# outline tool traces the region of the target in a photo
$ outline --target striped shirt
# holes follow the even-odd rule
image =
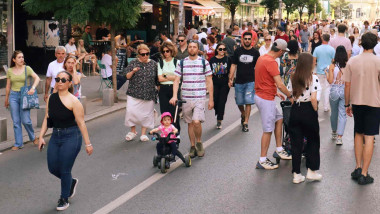
[[[195,100],[206,99],[206,76],[212,75],[212,73],[209,62],[205,59],[205,69],[203,69],[203,65],[201,56],[194,60],[190,60],[190,58],[186,57],[183,62],[183,76],[182,89],[181,87],[182,93],[182,100]],[[181,67],[180,62],[175,71],[175,75],[181,76]]]

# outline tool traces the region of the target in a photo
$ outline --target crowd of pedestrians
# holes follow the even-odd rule
[[[118,77],[118,89],[128,80],[125,126],[129,129],[125,137],[126,141],[133,141],[138,135],[141,142],[149,141],[147,134],[148,129],[153,129],[158,114],[154,108],[155,103],[159,101],[163,130],[171,129],[180,139],[181,127],[178,119],[173,123],[173,118],[181,116],[175,110],[176,105],[180,106],[183,119],[187,125],[190,144],[189,157],[203,157],[205,153],[202,138],[202,125],[205,121],[205,111],[215,109],[216,129],[221,129],[225,113],[225,107],[230,89],[235,88],[235,101],[240,113],[242,132],[249,132],[248,126],[252,105],[256,105],[261,117],[262,134],[261,139],[261,149],[256,168],[261,169],[275,169],[280,166],[268,158],[267,154],[273,132],[275,138],[276,148],[273,157],[277,159],[292,160],[293,183],[302,183],[305,179],[321,181],[322,175],[318,172],[320,164],[320,140],[318,116],[319,105],[323,107],[324,112],[330,112],[331,136],[337,145],[342,145],[347,115],[354,118],[355,148],[356,166],[351,175],[359,184],[369,184],[375,180],[368,173],[373,151],[374,136],[379,134],[380,118],[380,57],[376,50],[380,48],[378,29],[371,29],[368,22],[364,22],[364,26],[361,32],[355,24],[348,28],[346,23],[308,22],[297,22],[290,24],[284,21],[277,29],[276,35],[270,35],[268,29],[261,29],[257,22],[247,24],[247,28],[234,25],[222,35],[216,27],[201,28],[199,32],[193,25],[183,34],[173,38],[166,32],[161,32],[151,48],[137,39],[139,45],[134,49],[137,55]],[[61,180],[61,195],[56,209],[63,210],[69,206],[68,198],[73,196],[79,180],[71,176],[71,170],[81,147],[82,135],[86,145],[86,151],[90,156],[93,150],[83,118],[83,108],[79,101],[81,97],[81,78],[85,77],[78,69],[77,65],[92,57],[94,73],[97,68],[97,58],[91,51],[91,37],[87,26],[86,31],[75,50],[74,40],[70,39],[66,47],[58,46],[55,51],[56,60],[50,63],[47,71],[44,100],[47,104],[47,110],[39,138],[35,137],[31,123],[29,110],[20,109],[20,90],[28,76],[33,77],[34,81],[28,93],[32,94],[40,80],[30,67],[25,65],[22,52],[17,51],[13,54],[7,76],[6,97],[5,106],[10,107],[16,139],[13,151],[23,148],[21,123],[25,127],[31,140],[42,150],[45,143],[43,137],[49,127],[54,128],[48,149],[48,167],[50,172]],[[291,103],[289,125],[286,130],[290,135],[291,151],[285,150],[283,146],[283,116],[276,104],[276,96]],[[112,75],[111,71],[112,61],[109,48],[105,50],[101,62],[105,66],[101,77],[108,80]],[[303,177],[300,166],[303,153],[306,159],[307,174]],[[124,35],[119,35],[117,45],[126,47]],[[187,101],[181,106],[179,100]],[[141,127],[140,133],[136,130]]]

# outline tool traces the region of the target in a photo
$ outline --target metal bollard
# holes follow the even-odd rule
[[[44,120],[46,111],[46,106],[40,106],[39,110],[38,108],[37,111],[37,127],[40,128],[42,127],[42,124]]]
[[[113,89],[110,89],[108,88],[103,90],[103,98],[102,105],[105,106],[113,106],[114,104],[114,93]]]
[[[84,111],[84,115],[88,114],[87,113],[86,108],[87,100],[86,96],[81,96],[80,101],[83,107]]]
[[[7,119],[5,118],[0,118],[0,142],[8,140],[7,139]]]

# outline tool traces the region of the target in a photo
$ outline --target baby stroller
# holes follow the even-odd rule
[[[191,165],[191,160],[190,156],[188,156],[184,157],[180,151],[178,149],[180,143],[180,139],[178,138],[172,138],[170,137],[174,134],[173,133],[169,133],[166,137],[162,137],[157,133],[153,133],[154,137],[152,137],[152,141],[158,141],[157,146],[157,155],[154,155],[153,160],[153,165],[154,167],[158,167],[161,171],[161,173],[166,173],[168,168],[170,168],[170,164],[171,162],[175,162],[175,158],[172,154],[171,148],[169,144],[169,141],[176,144],[177,151],[176,152],[176,156],[177,156],[184,162],[186,167],[190,167]],[[177,120],[178,108],[179,104],[182,103],[187,102],[178,100],[176,104],[176,109],[175,113],[174,122]]]
[[[291,102],[287,100],[288,101],[284,101],[280,102],[280,105],[282,109],[283,113],[283,140],[282,145],[285,151],[287,151],[290,155],[291,153],[291,142],[289,134],[289,123],[291,110],[292,106]],[[304,142],[304,148],[307,142],[305,137]],[[276,158],[277,163],[281,162],[280,161],[280,159]],[[304,151],[302,155],[305,156],[305,155]]]

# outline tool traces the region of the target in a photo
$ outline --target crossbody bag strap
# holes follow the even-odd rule
[[[25,82],[24,86],[27,86],[27,75],[26,64],[25,66]]]

